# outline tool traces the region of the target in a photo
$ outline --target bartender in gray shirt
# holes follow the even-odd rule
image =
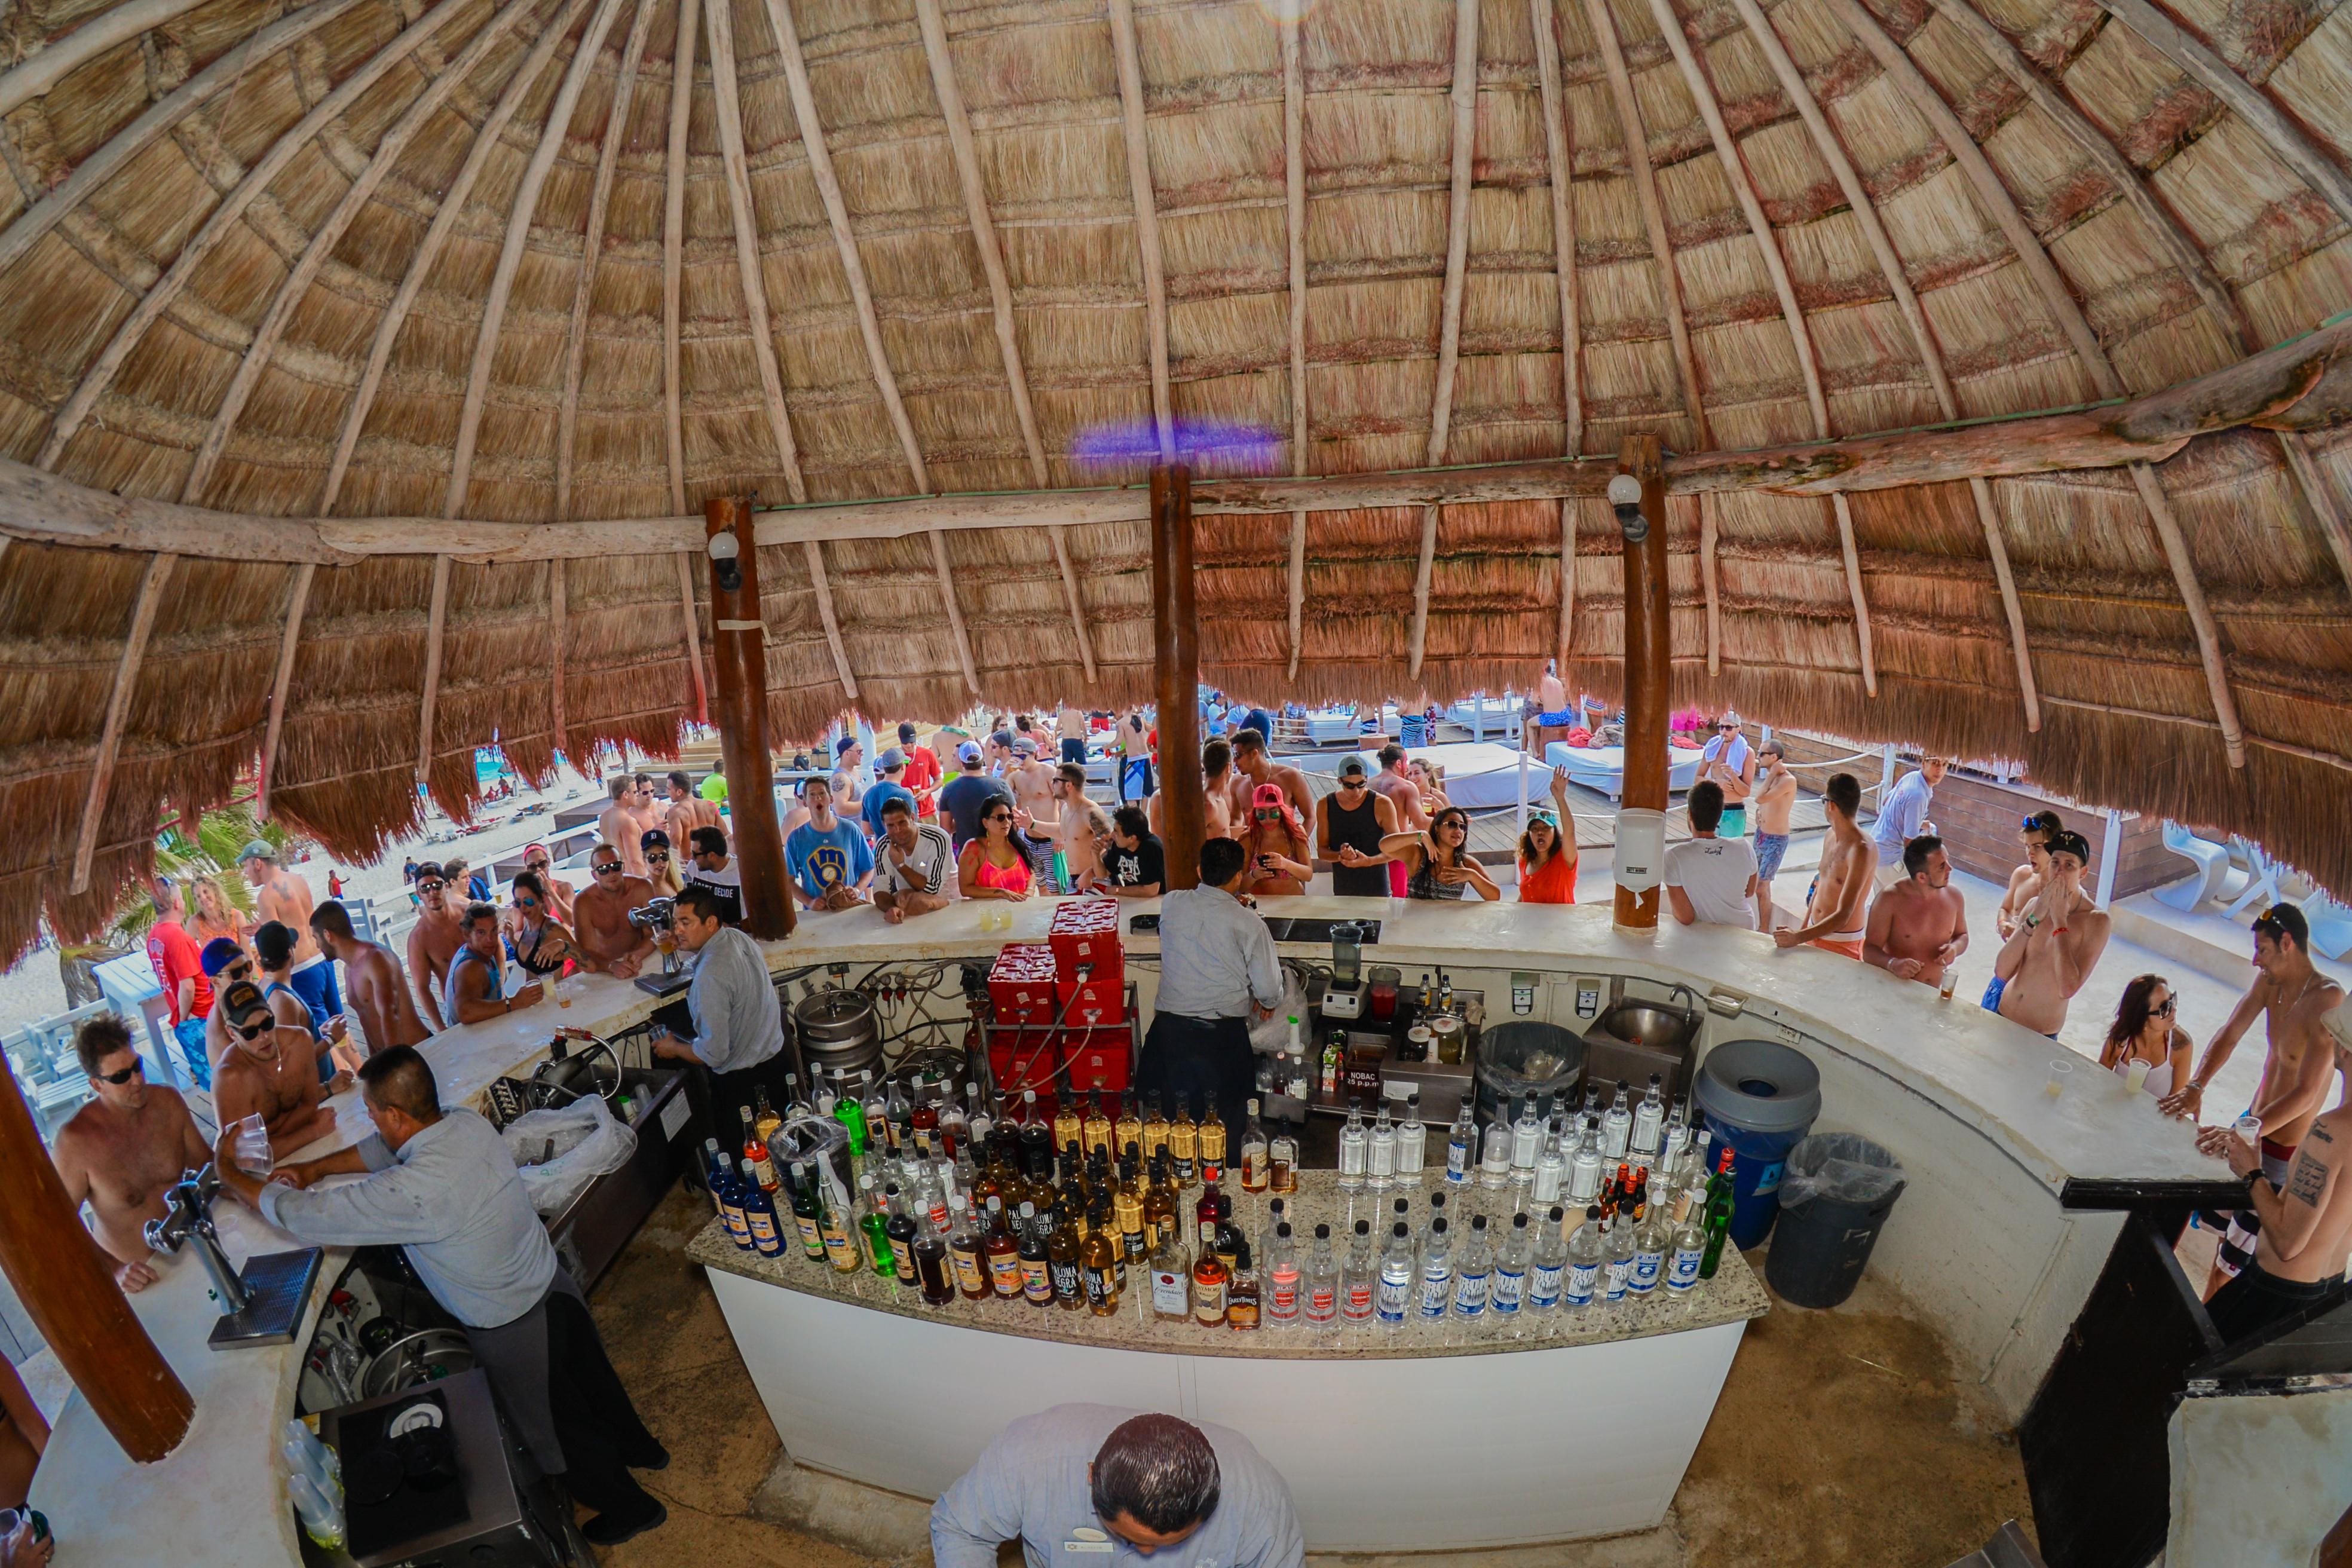
[[[1239,896],[1246,862],[1242,844],[1230,837],[1205,839],[1199,852],[1199,886],[1165,894],[1160,917],[1160,972],[1153,1017],[1138,1066],[1136,1087],[1147,1099],[1156,1093],[1166,1105],[1192,1108],[1196,1095],[1213,1099],[1230,1129],[1239,1129],[1255,1084],[1255,1061],[1248,1033],[1251,1017],[1269,1017],[1283,997],[1283,974],[1273,940],[1264,921]]]
[[[1175,1416],[1074,1403],[1013,1422],[983,1452],[975,1466],[938,1499],[929,1517],[935,1568],[995,1568],[999,1542],[1020,1540],[1028,1568],[1114,1568],[1143,1559],[1154,1568],[1297,1568],[1304,1560],[1303,1538],[1286,1482],[1245,1438],[1225,1427],[1195,1426]]]
[[[757,1089],[764,1088],[778,1109],[787,1103],[783,1079],[791,1061],[784,1053],[780,1004],[759,942],[739,928],[724,923],[726,911],[721,897],[708,887],[689,884],[675,900],[673,917],[680,946],[695,957],[687,1000],[693,1033],[690,1037],[662,1028],[649,1037],[656,1057],[689,1064],[689,1082],[709,1134],[730,1147],[739,1140],[732,1117],[738,1109],[753,1107]]]
[[[663,1523],[667,1510],[627,1472],[667,1466],[669,1455],[645,1426],[610,1363],[576,1281],[563,1269],[498,1131],[470,1110],[441,1108],[432,1068],[413,1047],[381,1050],[359,1068],[362,1100],[376,1133],[360,1143],[314,1161],[279,1167],[266,1184],[236,1165],[235,1129],[224,1127],[214,1157],[222,1185],[296,1239],[317,1246],[399,1245],[435,1300],[460,1322],[504,1409],[542,1472],[562,1477],[572,1497],[597,1513],[582,1530],[594,1545],[613,1545]],[[365,1180],[319,1187],[324,1177],[349,1174]]]

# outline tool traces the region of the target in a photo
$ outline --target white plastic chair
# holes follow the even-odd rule
[[[2312,948],[2325,958],[2334,962],[2352,952],[2352,910],[2323,893],[2315,893],[2299,905],[2307,921]]]
[[[2232,835],[2231,847],[2244,856],[2251,868],[2245,887],[2235,900],[2223,911],[2226,917],[2232,918],[2255,902],[2274,903],[2281,901],[2284,896],[2278,879],[2282,866],[2266,856],[2259,847],[2240,836]]]
[[[2196,837],[2185,826],[2167,818],[2160,828],[2165,848],[2190,861],[2196,869],[2192,877],[2156,889],[2153,895],[2158,901],[2185,913],[2193,912],[2218,898],[2231,864],[2228,848]]]

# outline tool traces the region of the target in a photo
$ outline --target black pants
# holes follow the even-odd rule
[[[722,1151],[736,1158],[741,1154],[742,1131],[740,1110],[756,1106],[756,1090],[765,1088],[771,1105],[781,1112],[787,1102],[784,1078],[793,1070],[790,1054],[780,1049],[775,1055],[753,1066],[727,1072],[715,1072],[698,1063],[691,1066],[685,1084],[690,1106],[702,1121],[706,1137],[717,1137]],[[698,1156],[693,1174],[698,1178],[707,1175]]]
[[[2222,1287],[2207,1305],[2210,1321],[2224,1344],[2233,1344],[2309,1305],[2325,1300],[2341,1289],[2341,1280],[2332,1279],[2308,1283],[2283,1280],[2263,1271],[2258,1264],[2250,1264]]]
[[[662,1447],[644,1425],[605,1352],[593,1319],[568,1274],[559,1272],[545,1299],[521,1320],[495,1329],[469,1331],[469,1339],[491,1379],[494,1389],[541,1470],[562,1475],[572,1498],[597,1512],[630,1521],[650,1516],[658,1506],[628,1472],[628,1465],[656,1458]]]
[[[1255,1066],[1245,1017],[1196,1018],[1160,1012],[1148,1030],[1137,1074],[1137,1086],[1141,1094],[1160,1093],[1163,1108],[1171,1117],[1181,1103],[1198,1112],[1207,1101],[1215,1101],[1230,1131],[1237,1138],[1245,1118],[1247,1100],[1255,1093]]]

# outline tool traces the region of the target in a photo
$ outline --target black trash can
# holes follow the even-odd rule
[[[1851,1296],[1905,1183],[1902,1168],[1891,1152],[1854,1134],[1834,1133],[1808,1136],[1790,1152],[1780,1194],[1780,1217],[1765,1263],[1765,1278],[1774,1293],[1791,1305],[1824,1310],[1840,1305]]]

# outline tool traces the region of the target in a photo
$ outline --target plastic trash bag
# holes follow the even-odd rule
[[[635,1131],[618,1121],[602,1099],[591,1095],[563,1108],[535,1110],[517,1118],[503,1129],[500,1136],[517,1164],[525,1189],[541,1216],[555,1215],[580,1195],[595,1179],[625,1164],[636,1150]]]
[[[1300,1019],[1303,1034],[1308,1013],[1304,982],[1297,972],[1286,965],[1284,972],[1284,995],[1270,1017],[1263,1019],[1252,1018],[1250,1035],[1253,1050],[1260,1055],[1278,1055],[1289,1049],[1289,1018]]]
[[[1780,1200],[1784,1207],[1818,1197],[1864,1206],[1874,1206],[1900,1190],[1906,1182],[1903,1168],[1888,1149],[1852,1133],[1811,1134],[1801,1141],[1787,1157]]]

